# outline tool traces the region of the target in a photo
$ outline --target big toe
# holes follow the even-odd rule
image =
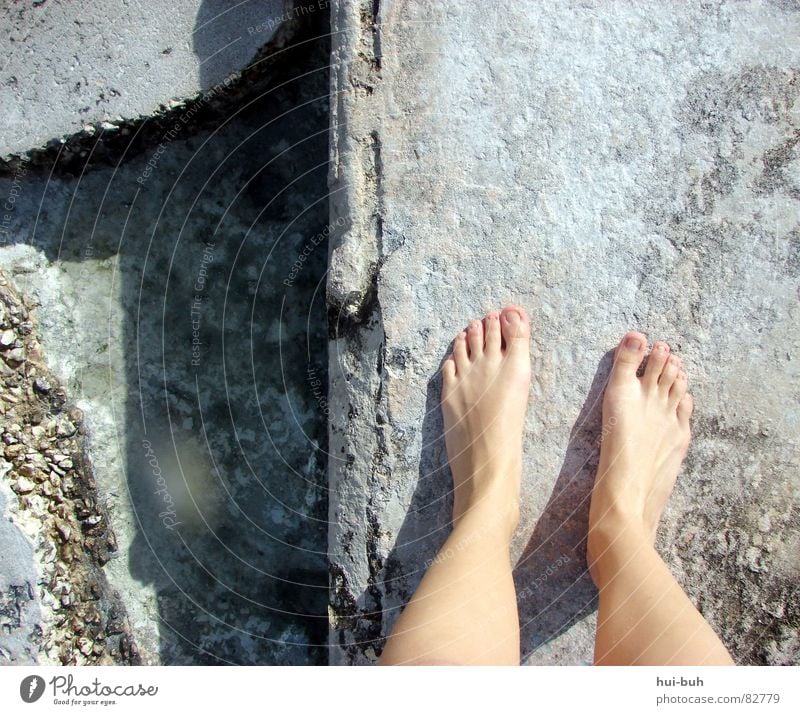
[[[647,345],[647,338],[642,334],[635,331],[629,331],[623,338],[615,350],[614,361],[610,377],[611,384],[623,380],[629,380],[636,377],[637,371],[642,362]]]
[[[505,308],[501,311],[500,321],[504,347],[509,354],[527,354],[529,348],[530,332],[530,324],[527,316],[522,308],[513,305]]]

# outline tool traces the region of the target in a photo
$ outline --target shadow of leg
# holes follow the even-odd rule
[[[600,361],[587,398],[571,431],[569,445],[556,483],[547,505],[514,571],[520,619],[522,657],[523,661],[544,644],[552,640],[596,610],[596,591],[588,572],[585,559],[585,546],[591,492],[598,463],[601,431],[601,409],[603,392],[614,356],[609,351]]]

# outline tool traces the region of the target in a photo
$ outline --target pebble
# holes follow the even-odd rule
[[[9,362],[15,362],[20,363],[24,362],[25,356],[23,348],[14,348],[7,351],[4,355],[5,359]]]
[[[9,329],[4,331],[0,335],[0,346],[6,348],[12,346],[16,339],[15,331]]]
[[[76,433],[76,428],[72,423],[67,420],[62,420],[58,422],[58,423],[56,432],[57,436],[62,438],[71,436]]]
[[[45,378],[41,377],[37,377],[33,382],[33,386],[35,391],[41,394],[48,394],[52,388],[49,382]]]
[[[65,543],[69,541],[72,532],[70,526],[63,522],[57,521],[56,524],[56,528],[60,536],[63,543]]]
[[[33,491],[35,486],[34,482],[24,477],[21,477],[16,480],[14,487],[17,492],[21,494],[25,494],[29,493]]]
[[[26,450],[25,446],[17,443],[13,443],[6,446],[3,451],[4,455],[7,459],[18,459]]]

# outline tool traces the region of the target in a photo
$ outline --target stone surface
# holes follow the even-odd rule
[[[694,4],[646,2],[431,2],[338,0],[332,4],[333,58],[331,222],[342,222],[332,242],[328,294],[333,339],[330,352],[330,555],[332,592],[332,663],[369,663],[448,530],[450,480],[441,433],[438,368],[452,338],[472,318],[512,301],[525,306],[533,320],[531,408],[526,423],[522,524],[514,545],[525,663],[590,663],[597,596],[586,571],[583,541],[599,436],[599,403],[614,344],[629,327],[669,341],[685,362],[696,403],[693,446],[658,535],[659,550],[740,663],[800,663],[798,399],[800,395],[800,293],[800,133],[800,12],[792,2],[717,2]]]
[[[22,359],[10,361],[8,351],[2,354],[0,376],[0,513],[3,519],[0,535],[0,663],[79,664],[139,664],[138,656],[131,637],[124,606],[101,570],[116,550],[116,540],[98,492],[91,466],[86,462],[83,413],[68,402],[64,389],[43,363],[36,325],[26,304],[4,272],[0,270],[0,328],[12,334]],[[43,394],[35,385],[48,387]]]
[[[243,68],[283,25],[297,17],[293,3],[282,0],[247,0],[235,3],[218,0],[183,0],[167,3],[150,0],[104,0],[88,4],[56,0],[37,2],[16,2],[4,12],[0,24],[5,59],[0,77],[0,101],[5,111],[0,143],[0,158],[21,153],[80,130],[83,126],[107,124],[106,130],[125,120],[150,115],[172,101],[188,99],[208,90]]]
[[[40,644],[42,638],[40,605],[37,590],[38,576],[31,543],[13,522],[8,507],[9,500],[16,500],[16,496],[9,488],[4,480],[0,480],[0,662],[7,664],[28,664],[37,663]],[[0,463],[0,473],[6,474],[11,466],[4,458]]]
[[[325,12],[307,17],[301,44],[270,65],[275,84],[242,103],[235,86],[221,95],[214,124],[200,128],[182,123],[185,108],[171,114],[182,130],[173,135],[158,134],[152,144],[110,169],[90,163],[65,171],[58,159],[45,174],[35,167],[0,180],[0,200],[9,201],[0,234],[0,263],[30,303],[45,360],[85,416],[89,455],[104,508],[116,534],[118,553],[102,569],[123,600],[143,664],[293,664],[326,662],[327,601],[324,383],[326,379],[324,293],[319,286],[326,264],[328,88],[328,50]],[[51,541],[76,538],[77,528],[62,524],[49,535]],[[75,429],[59,422],[56,433]],[[66,468],[66,453],[56,463]]]

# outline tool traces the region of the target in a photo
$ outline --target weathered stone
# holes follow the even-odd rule
[[[800,86],[800,13],[793,3],[729,2],[690,4],[643,2],[434,3],[386,0],[379,5],[363,0],[336,0],[332,12],[334,91],[331,157],[331,224],[344,227],[332,238],[328,293],[334,338],[330,352],[330,555],[332,579],[332,662],[369,663],[447,532],[451,501],[440,413],[438,368],[453,336],[472,319],[512,301],[525,307],[533,321],[531,406],[525,428],[522,523],[513,546],[525,662],[585,664],[591,661],[596,594],[586,571],[584,548],[589,493],[598,459],[599,403],[615,343],[631,327],[668,341],[684,360],[696,404],[693,446],[660,530],[658,545],[667,562],[741,663],[798,663],[798,450],[800,211],[797,147]]]

